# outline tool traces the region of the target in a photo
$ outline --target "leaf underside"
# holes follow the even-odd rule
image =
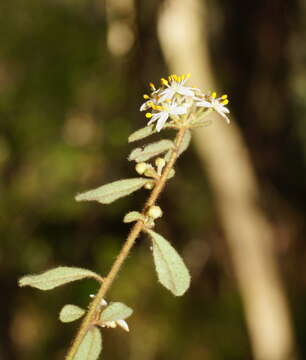
[[[181,257],[167,240],[157,233],[151,230],[147,230],[152,239],[153,245],[153,255],[155,266],[160,283],[173,293],[174,295],[179,296],[183,295],[190,286],[190,276],[189,272],[184,263]]]
[[[155,133],[156,131],[154,127],[154,125],[149,125],[134,132],[129,136],[128,141],[128,142],[132,142],[140,140],[149,136]]]
[[[47,271],[41,274],[35,275],[29,275],[22,277],[19,281],[19,287],[29,286],[43,290],[49,290],[67,283],[75,281],[86,278],[97,278],[98,276],[97,274],[89,270],[75,267],[58,267]]]
[[[94,326],[89,330],[83,339],[74,357],[73,356],[73,360],[97,360],[102,350],[102,338],[100,330],[96,327]]]
[[[124,304],[119,302],[114,302],[109,305],[101,314],[100,319],[103,322],[114,321],[126,319],[128,317],[133,313],[133,310]]]
[[[123,222],[126,223],[128,223],[140,220],[145,220],[145,217],[140,213],[136,211],[132,211],[128,213],[124,216]]]
[[[80,318],[85,314],[85,310],[75,305],[70,304],[66,304],[61,310],[59,316],[60,321],[65,322],[63,323],[72,322],[79,319]]]
[[[160,141],[153,143],[152,143],[148,145],[143,148],[137,148],[133,150],[130,154],[128,158],[128,160],[132,161],[141,162],[148,160],[161,154],[169,150],[174,148],[174,143],[170,140],[160,140]]]
[[[75,197],[76,201],[97,201],[103,204],[108,204],[122,197],[129,195],[143,187],[149,180],[146,178],[132,178],[120,180],[107,184],[95,189],[87,191],[87,192],[79,194]]]

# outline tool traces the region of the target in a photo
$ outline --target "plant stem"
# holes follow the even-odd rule
[[[113,264],[107,276],[104,280],[98,292],[93,300],[89,305],[89,309],[85,317],[67,354],[65,360],[72,360],[89,328],[92,324],[96,313],[101,301],[105,296],[107,292],[128,255],[137,238],[144,226],[143,220],[139,220],[133,226],[119,254]],[[169,161],[165,167],[160,177],[157,181],[142,211],[142,215],[146,215],[148,208],[154,205],[165,185],[170,171],[173,167],[177,159],[178,150],[181,144],[186,128],[182,127],[178,131],[174,142],[176,147],[173,150]]]

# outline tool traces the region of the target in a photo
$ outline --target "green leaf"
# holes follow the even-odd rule
[[[175,176],[175,171],[173,168],[171,169],[170,170],[167,178],[168,180]]]
[[[58,267],[37,275],[29,275],[22,277],[19,281],[19,287],[29,286],[43,290],[49,290],[64,284],[78,280],[86,278],[93,278],[101,282],[101,278],[95,273],[89,270],[80,268],[72,267]]]
[[[124,304],[119,302],[116,302],[112,303],[107,307],[102,312],[100,316],[100,321],[103,322],[114,321],[126,319],[128,317],[133,313],[133,310]]]
[[[178,152],[177,157],[178,157],[185,151],[186,151],[190,144],[191,138],[191,131],[187,129],[183,137],[182,142],[178,150]],[[173,152],[169,151],[168,151],[164,158],[167,162],[170,160],[171,154]]]
[[[72,322],[80,318],[85,314],[85,310],[75,305],[67,304],[61,310],[59,316],[60,321],[64,322],[64,323],[68,322]]]
[[[124,216],[123,222],[126,223],[128,223],[140,220],[145,220],[145,217],[140,213],[136,211],[132,211],[128,213]]]
[[[88,330],[88,331],[84,337],[76,353],[73,358],[73,360],[97,360],[102,350],[102,338],[100,330],[96,327],[95,326]]]
[[[120,198],[128,195],[138,190],[144,186],[149,180],[145,178],[132,178],[130,179],[125,179],[113,182],[102,186],[96,189],[91,190],[81,194],[79,194],[75,197],[76,201],[97,201],[103,204],[108,204]]]
[[[128,139],[128,142],[133,142],[139,140],[140,140],[151,135],[156,132],[154,125],[149,125],[151,126],[147,126],[136,131],[131,134]]]
[[[160,140],[160,141],[153,143],[150,144],[146,146],[142,149],[143,148],[137,148],[133,150],[130,154],[128,158],[129,161],[135,160],[136,162],[140,162],[148,160],[160,154],[165,152],[170,149],[174,148],[174,143],[170,140]]]
[[[174,295],[179,296],[183,295],[190,286],[190,276],[189,272],[184,263],[182,259],[176,251],[169,242],[157,233],[151,230],[147,230],[152,239],[153,245],[153,253],[154,261],[159,281],[164,286],[174,294]]]

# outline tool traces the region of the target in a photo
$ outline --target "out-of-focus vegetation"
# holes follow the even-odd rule
[[[1,287],[0,358],[5,360],[22,359],[62,359],[75,330],[75,325],[62,325],[55,317],[66,302],[84,306],[97,286],[91,281],[72,284],[49,293],[17,288],[16,281],[21,275],[45,270],[57,265],[83,266],[103,274],[107,272],[123,241],[129,227],[120,221],[127,211],[140,209],[146,196],[145,190],[108,206],[76,203],[73,198],[76,193],[135,173],[125,159],[131,147],[126,143],[129,133],[145,124],[144,117],[138,111],[147,82],[167,74],[156,36],[156,19],[159,1],[136,1],[134,22],[135,38],[129,51],[123,57],[110,51],[106,36],[108,23],[103,2],[98,0],[59,1],[14,0],[0,2],[0,224],[1,244],[0,251]],[[278,254],[292,311],[301,358],[306,357],[306,314],[304,304],[306,300],[306,247],[304,239],[306,140],[306,6],[302,0],[249,2],[236,0],[209,0],[208,5],[209,34],[211,55],[221,88],[230,94],[231,106],[246,140],[260,183],[264,208],[273,226]],[[109,299],[123,301],[136,310],[129,322],[132,333],[126,334],[117,329],[104,331],[104,357],[139,359],[250,359],[251,352],[239,295],[211,194],[195,153],[190,151],[178,163],[177,176],[162,195],[160,204],[167,215],[158,225],[184,256],[193,276],[192,287],[183,298],[174,298],[156,283],[148,241],[141,237],[109,294]],[[184,190],[181,198],[177,196],[178,189]]]

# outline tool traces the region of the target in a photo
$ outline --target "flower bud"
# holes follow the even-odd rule
[[[141,175],[145,172],[148,166],[148,164],[144,162],[139,162],[141,163],[137,163],[135,167],[136,172]]]
[[[144,186],[144,188],[148,190],[152,190],[154,186],[154,182],[147,182]]]
[[[154,168],[150,166],[148,166],[145,171],[144,174],[145,176],[154,178],[157,177],[157,174]]]
[[[158,157],[155,161],[156,166],[159,167],[163,168],[164,167],[166,163],[164,159],[159,157],[159,159]]]
[[[162,216],[163,213],[160,207],[155,205],[153,206],[151,206],[147,212],[147,215],[152,218],[155,219],[156,219]]]

